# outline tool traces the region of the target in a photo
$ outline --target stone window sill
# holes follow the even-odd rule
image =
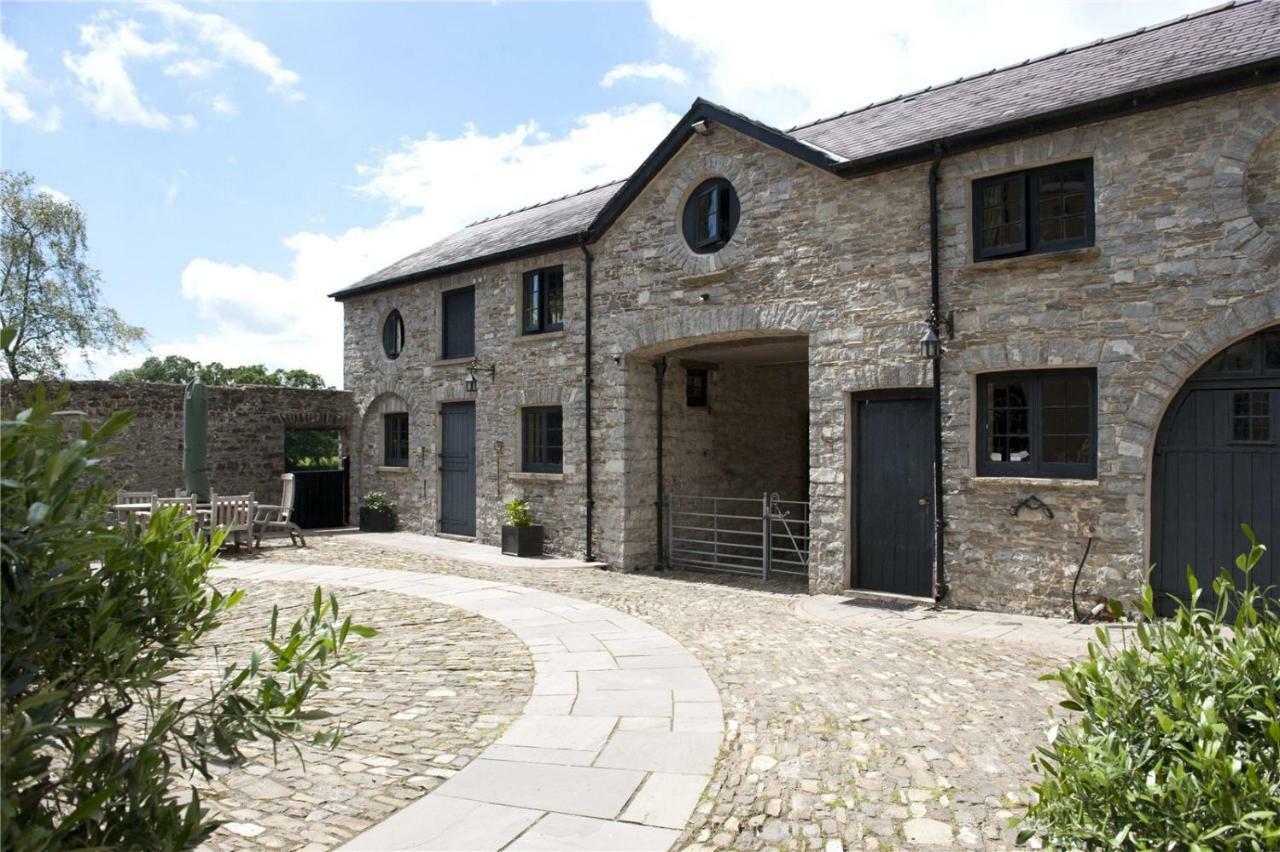
[[[1051,269],[1066,263],[1076,263],[1094,260],[1101,257],[1101,250],[1097,245],[1052,252],[1038,253],[998,259],[971,262],[959,268],[958,273],[964,275],[975,275],[998,272],[1011,269]]]
[[[512,343],[516,345],[523,345],[562,340],[566,335],[565,329],[560,331],[525,334],[520,334],[513,339]]]
[[[1046,488],[1055,487],[1100,487],[1100,481],[1096,479],[1037,477],[993,476],[972,475],[969,480],[972,484],[982,486],[1027,487]]]
[[[517,471],[510,474],[510,479],[517,481],[551,483],[559,483],[564,481],[564,473],[553,473],[531,472]]]
[[[376,468],[376,471],[380,473],[404,474],[408,474],[411,472],[411,468],[407,466],[391,466],[381,465]]]
[[[475,360],[475,355],[471,355],[462,357],[447,359],[438,359],[432,362],[431,366],[436,367],[461,366],[469,364]]]

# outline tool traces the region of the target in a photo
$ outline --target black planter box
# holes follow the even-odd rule
[[[534,557],[542,555],[544,539],[544,529],[542,525],[534,525],[522,527],[502,525],[501,550],[503,554],[521,557]]]
[[[359,507],[359,527],[360,531],[383,532],[395,531],[397,520],[395,511],[384,510],[372,510],[367,507]]]

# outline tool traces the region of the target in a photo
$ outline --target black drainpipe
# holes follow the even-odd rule
[[[944,509],[942,432],[941,363],[942,353],[940,281],[939,256],[939,221],[938,202],[939,168],[943,155],[942,144],[935,144],[933,160],[929,172],[931,305],[929,324],[939,340],[937,353],[932,360],[932,375],[934,430],[934,499],[935,523],[933,596],[935,603],[940,602],[947,593],[944,570],[944,532],[946,525]]]
[[[657,568],[665,567],[663,512],[664,495],[663,472],[663,452],[664,384],[667,365],[666,356],[661,356],[655,364],[656,398],[657,411],[656,424],[656,451],[657,455],[656,476],[656,500]]]
[[[584,378],[585,421],[584,430],[585,472],[585,557],[588,562],[594,561],[593,528],[594,501],[593,494],[593,463],[592,440],[593,429],[592,412],[592,392],[593,388],[592,365],[593,349],[592,324],[593,256],[587,248],[585,236],[580,246],[584,256],[585,271],[584,276],[584,307],[585,311],[584,326],[585,343]]]

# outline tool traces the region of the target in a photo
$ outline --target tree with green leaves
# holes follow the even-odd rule
[[[0,264],[4,270],[0,288],[0,326],[14,331],[11,345],[5,348],[4,366],[12,379],[55,378],[64,375],[66,351],[73,348],[123,351],[145,338],[143,329],[127,324],[112,308],[103,303],[99,285],[100,273],[86,263],[87,237],[84,215],[79,206],[34,189],[34,179],[27,173],[0,171],[0,211],[4,220],[0,229]]]
[[[152,356],[147,358],[138,367],[116,371],[109,377],[111,381],[130,382],[186,383],[198,375],[207,386],[233,386],[260,385],[315,389],[323,389],[329,387],[320,375],[301,369],[269,371],[263,364],[256,364],[228,367],[216,361],[207,364],[180,356],[171,355],[163,358]]]
[[[281,623],[275,610],[266,637],[248,660],[226,664],[202,697],[174,697],[168,677],[204,643],[244,594],[215,588],[210,573],[222,535],[207,543],[175,508],[156,512],[145,527],[128,531],[104,523],[111,500],[100,463],[130,417],[116,414],[95,430],[86,423],[68,440],[60,414],[67,392],[49,399],[39,384],[20,411],[5,411],[0,428],[0,708],[0,849],[25,851],[70,848],[170,849],[196,846],[217,827],[193,790],[188,797],[176,780],[194,770],[209,778],[211,763],[234,763],[242,759],[241,744],[257,739],[290,743],[336,744],[339,732],[314,705],[314,696],[330,684],[332,671],[354,660],[347,639],[376,632],[339,615],[338,600],[316,589],[308,611],[291,624]]]

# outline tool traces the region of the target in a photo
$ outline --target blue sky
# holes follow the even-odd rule
[[[1204,2],[931,2],[912,0],[887,4],[657,0],[647,3],[164,3],[5,3],[0,10],[0,163],[79,203],[88,215],[91,262],[102,271],[106,301],[149,332],[148,346],[126,355],[90,353],[98,376],[156,354],[313,369],[341,383],[341,310],[323,295],[482,216],[622,177],[642,159],[698,94],[784,127],[928,85],[1194,11]]]

